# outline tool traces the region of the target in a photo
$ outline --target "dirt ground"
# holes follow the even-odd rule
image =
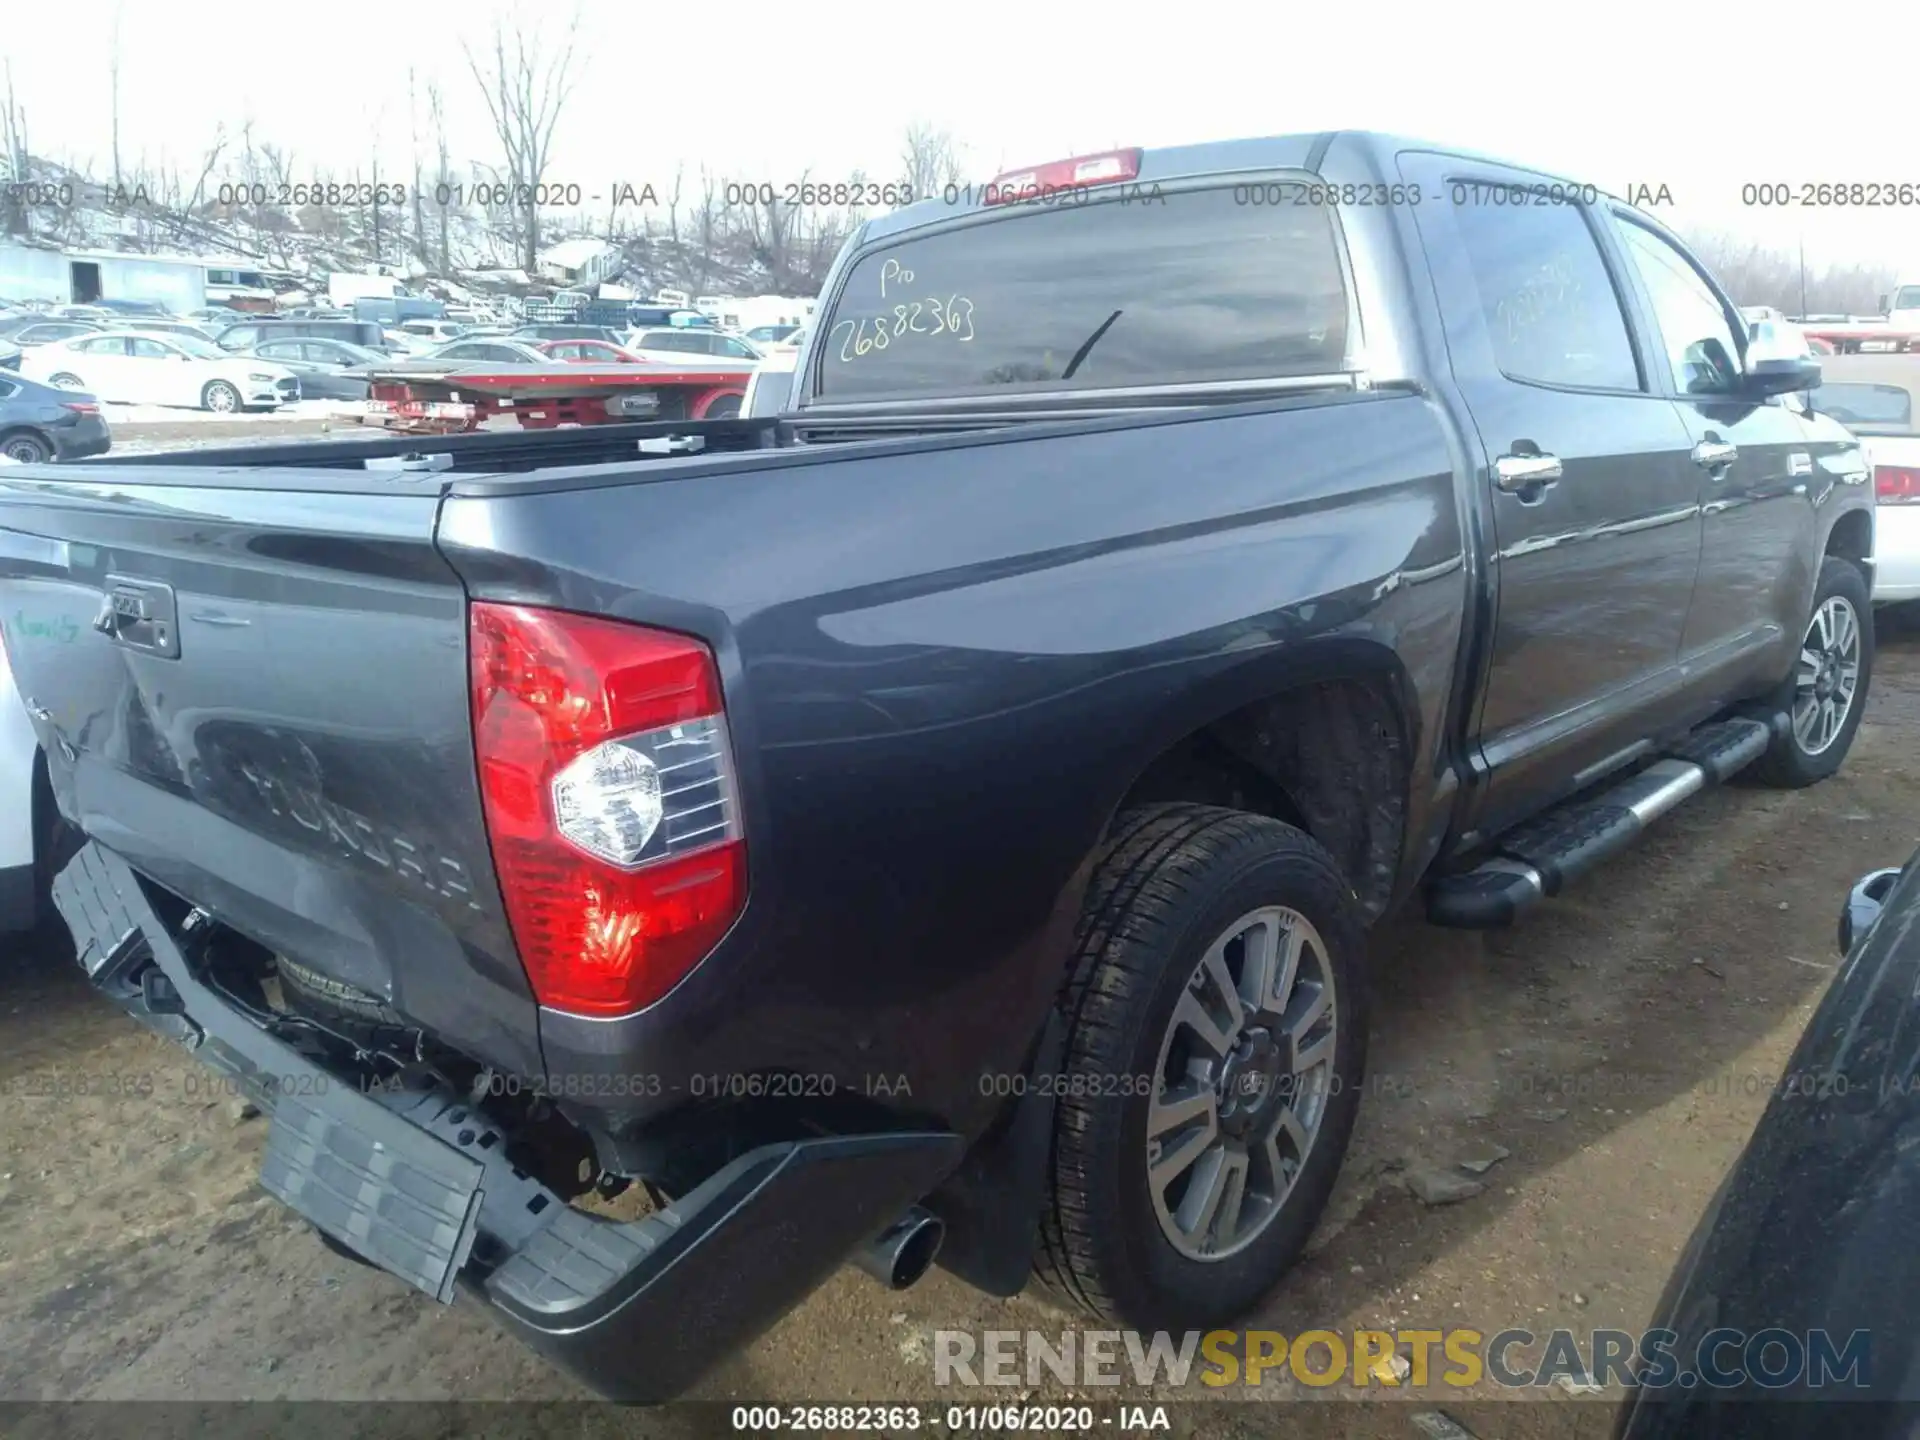
[[[1834,781],[1790,795],[1735,784],[1680,808],[1637,848],[1510,932],[1479,936],[1396,921],[1375,937],[1372,1079],[1338,1194],[1309,1256],[1248,1326],[1273,1329],[1642,1327],[1696,1217],[1744,1142],[1834,966],[1835,915],[1848,884],[1869,868],[1899,863],[1920,844],[1920,626],[1885,619],[1868,713],[1850,761]],[[49,952],[14,949],[0,966],[0,1399],[583,1400],[585,1392],[506,1336],[469,1300],[446,1309],[334,1254],[254,1184],[264,1122],[237,1119],[194,1060],[91,996],[74,967]],[[935,1399],[930,1358],[934,1330],[1042,1329],[1055,1335],[1075,1322],[1029,1297],[994,1303],[939,1272],[902,1295],[846,1271],[697,1390],[710,1401]],[[1174,1419],[1182,1433],[1418,1436],[1414,1412],[1445,1409],[1481,1440],[1605,1434],[1612,1405],[1558,1394],[1435,1393],[1366,1410],[1268,1380],[1257,1392],[1194,1390]],[[1506,1149],[1479,1196],[1431,1209],[1408,1194],[1402,1171],[1429,1161],[1449,1165],[1490,1143]],[[582,1434],[579,1411],[523,1412],[515,1434]],[[48,1096],[53,1075],[151,1093]],[[1024,1392],[940,1392],[939,1402],[1004,1402]],[[627,1424],[628,1432],[674,1434],[677,1417],[657,1414]],[[1068,1400],[1060,1386],[1032,1398]]]

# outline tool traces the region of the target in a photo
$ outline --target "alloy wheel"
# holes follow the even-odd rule
[[[1186,1258],[1212,1263],[1251,1246],[1278,1216],[1315,1142],[1336,1083],[1334,1061],[1339,1015],[1332,968],[1324,940],[1303,914],[1285,907],[1266,907],[1241,916],[1208,946],[1177,1003],[1160,1046],[1147,1118],[1146,1173],[1153,1207],[1167,1240]]]
[[[1792,710],[1793,733],[1802,751],[1810,756],[1821,754],[1834,743],[1844,729],[1857,695],[1861,655],[1861,625],[1852,603],[1842,595],[1832,595],[1815,611],[1804,638],[1796,674],[1796,690]]]

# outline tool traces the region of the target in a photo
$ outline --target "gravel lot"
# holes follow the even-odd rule
[[[1459,934],[1399,920],[1376,935],[1373,1079],[1339,1191],[1311,1254],[1250,1325],[1294,1333],[1307,1328],[1641,1328],[1693,1222],[1745,1140],[1834,966],[1834,920],[1846,887],[1866,869],[1901,862],[1920,840],[1920,626],[1883,614],[1880,659],[1865,725],[1843,774],[1809,791],[1784,795],[1736,784],[1682,807],[1638,848],[1509,933]],[[92,997],[71,965],[46,949],[13,949],[0,972],[0,1399],[580,1399],[584,1392],[496,1330],[482,1309],[464,1300],[449,1311],[333,1254],[253,1184],[264,1125],[237,1118],[191,1059]],[[993,1303],[940,1273],[900,1296],[848,1271],[700,1388],[713,1400],[928,1400],[932,1330],[1059,1329],[1074,1323],[1032,1298]],[[1482,1438],[1605,1434],[1611,1406],[1557,1394],[1520,1403],[1491,1390],[1358,1410],[1329,1391],[1287,1409],[1288,1434],[1416,1435],[1411,1414],[1440,1402]],[[1430,1209],[1408,1193],[1407,1172],[1468,1157],[1490,1145],[1506,1149],[1476,1197]],[[1247,1405],[1303,1398],[1269,1381],[1257,1394],[1180,1415],[1186,1433],[1273,1432],[1273,1414]],[[152,1097],[27,1095],[54,1075],[149,1079]],[[576,1418],[526,1418],[515,1433],[580,1434]],[[663,1415],[646,1428],[670,1434],[681,1421]],[[1012,1394],[941,1395],[989,1403]]]

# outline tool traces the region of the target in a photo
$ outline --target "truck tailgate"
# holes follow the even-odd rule
[[[330,471],[214,472],[191,487],[167,484],[166,470],[21,467],[0,478],[0,623],[21,693],[35,719],[63,812],[143,873],[269,948],[379,1000],[475,1057],[519,1073],[540,1073],[536,1012],[504,918],[489,858],[471,743],[464,590],[433,544],[437,491],[396,492],[393,480]]]

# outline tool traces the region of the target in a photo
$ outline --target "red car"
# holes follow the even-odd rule
[[[650,363],[642,357],[622,347],[606,341],[573,339],[538,342],[533,347],[557,360],[572,363],[613,364],[645,364]]]

